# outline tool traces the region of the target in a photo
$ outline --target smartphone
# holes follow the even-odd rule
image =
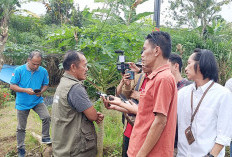
[[[114,98],[110,96],[109,96],[106,94],[104,94],[100,92],[96,92],[97,95],[105,97],[107,99],[108,96],[110,101],[114,100]]]
[[[134,71],[132,71],[129,70],[125,72],[130,74],[130,77],[127,79],[134,80]]]
[[[41,92],[41,90],[39,89],[35,89],[34,92],[37,93]]]

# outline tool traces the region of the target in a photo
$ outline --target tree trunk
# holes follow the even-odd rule
[[[4,47],[0,45],[0,72],[4,63],[4,61],[2,51],[2,47]],[[1,41],[0,43],[1,45]]]
[[[97,153],[97,157],[103,157],[103,148],[104,132],[104,118],[101,123],[98,124],[97,140],[97,151],[98,151]],[[104,116],[105,114],[106,110],[103,103],[101,103],[102,107],[100,110],[100,111]],[[104,88],[100,91],[103,91],[103,93],[106,93],[106,89],[105,91]]]
[[[98,124],[98,127],[99,129],[97,133],[97,148],[98,154],[97,152],[97,157],[103,157],[103,144],[104,130],[104,119],[102,122]]]
[[[205,37],[205,33],[207,33],[206,30],[207,24],[206,15],[203,14],[201,20],[201,24],[202,28],[201,33],[201,37],[204,38]]]
[[[2,67],[4,63],[4,58],[3,53],[4,49],[8,36],[8,28],[6,28],[6,32],[4,34],[3,31],[0,35],[0,72],[2,68]]]
[[[8,36],[8,18],[10,17],[5,17],[5,16],[1,19],[0,32],[0,72],[4,63],[4,58],[3,53],[4,49]]]

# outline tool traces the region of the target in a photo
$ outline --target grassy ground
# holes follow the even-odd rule
[[[14,107],[14,102],[11,102],[6,105],[2,108],[0,108],[0,157],[7,156],[5,157],[10,157],[17,156],[17,148],[16,135],[17,119],[15,105]],[[25,144],[26,142],[26,148],[28,156],[36,156],[41,154],[45,146],[41,146],[37,140],[37,139],[33,137],[31,133],[34,132],[39,135],[41,134],[41,122],[39,118],[35,112],[31,110],[31,112],[28,119],[27,126]]]
[[[14,101],[6,105],[0,109],[0,157],[13,157],[17,156],[16,151],[17,153],[16,145],[17,147],[16,138],[16,129],[17,123],[16,110],[14,107]],[[105,117],[104,128],[105,132],[104,137],[104,157],[120,157],[121,155],[122,140],[123,126],[121,122],[121,113],[114,111],[105,111]],[[26,144],[27,156],[40,156],[43,151],[45,146],[41,146],[37,140],[37,139],[33,137],[31,133],[34,132],[39,135],[41,134],[41,122],[37,114],[32,110],[28,119],[27,128],[27,132],[25,142]],[[226,157],[229,157],[229,147],[227,147]]]
[[[17,156],[16,130],[17,124],[17,116],[15,107],[14,102],[10,102],[0,109],[0,157],[12,157]],[[121,121],[121,114],[117,112],[113,111],[106,111],[104,124],[105,124],[104,131],[105,129],[104,140],[104,156],[111,157],[116,157],[121,156],[121,152],[122,138],[123,127]],[[26,137],[25,142],[26,146],[27,156],[40,156],[43,151],[45,146],[41,146],[35,137],[33,137],[31,133],[34,132],[39,135],[41,135],[41,121],[36,113],[32,109],[27,122]],[[51,110],[51,107],[48,109]]]

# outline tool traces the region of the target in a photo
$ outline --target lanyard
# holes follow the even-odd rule
[[[194,114],[193,111],[193,91],[192,89],[191,98],[191,114],[192,112],[193,114],[192,114],[191,118],[191,121],[190,126],[192,126],[192,123],[197,112],[199,108],[201,103],[203,100],[209,89],[213,86],[214,82],[213,81],[203,94],[194,112]]]

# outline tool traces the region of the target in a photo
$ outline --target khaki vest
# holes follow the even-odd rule
[[[97,138],[93,122],[89,121],[83,113],[78,112],[68,104],[67,96],[71,88],[76,84],[82,84],[81,82],[72,76],[65,73],[61,79],[60,83],[57,88],[54,97],[52,108],[52,141],[53,153],[55,157],[92,157],[96,156],[97,150]]]

